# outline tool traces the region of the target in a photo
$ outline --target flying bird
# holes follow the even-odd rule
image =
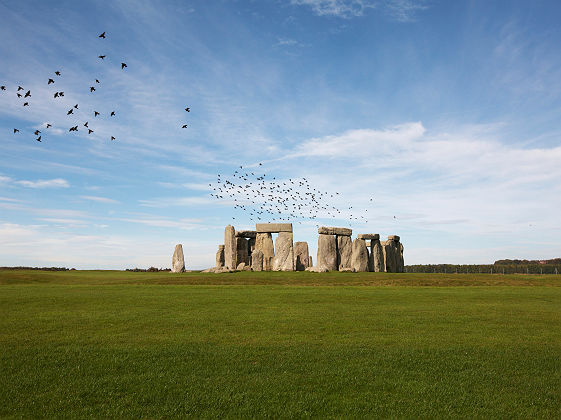
[[[6,89],[6,88],[3,84],[1,87],[0,85],[0,89],[5,91]]]
[[[34,133],[36,136],[40,134],[38,133],[42,133],[38,130],[37,129]]]
[[[23,96],[19,93],[17,93],[18,98],[21,98]]]
[[[14,128],[13,131],[14,134],[19,132],[21,130]]]
[[[123,69],[127,67],[127,64],[125,63],[121,63],[121,68]]]
[[[100,115],[100,113],[96,111],[94,111],[94,117],[98,117],[96,116]]]
[[[30,103],[26,102],[22,105],[25,106],[29,106],[29,104]]]
[[[97,83],[100,83],[98,79],[95,79],[96,84]]]
[[[60,76],[61,76],[61,72],[59,71],[55,71],[55,75]]]
[[[88,129],[88,134],[90,134],[94,132],[94,130]]]
[[[85,126],[83,127],[90,128],[88,126],[88,122],[87,122],[83,124]]]
[[[103,60],[106,56],[104,55],[100,55],[97,57]]]
[[[48,123],[46,124],[46,128],[48,128],[52,127],[52,125]]]
[[[30,97],[31,95],[30,90],[28,90],[25,95],[24,98]]]
[[[111,141],[115,140],[117,139],[113,136],[111,136]]]
[[[17,91],[24,90],[24,88],[20,86],[19,85]]]
[[[185,109],[186,112],[190,112],[190,108],[188,107],[186,108]]]
[[[78,104],[75,104],[74,107],[76,109],[78,109]]]
[[[95,87],[91,86],[93,87],[90,87],[90,91],[91,93],[95,91],[96,90]]]
[[[73,114],[73,108],[71,108],[67,113],[67,115]]]
[[[50,78],[48,80],[48,85],[55,82],[54,81],[54,80]]]
[[[41,142],[41,136],[39,136],[36,140],[39,142]]]
[[[74,131],[78,131],[78,126],[73,126],[75,127],[71,127],[69,130],[69,132]]]
[[[185,124],[181,127],[183,128],[187,128],[188,127],[187,124]]]
[[[110,116],[115,116],[115,111],[112,111],[110,114]]]
[[[98,36],[100,38],[104,38],[105,40],[106,36],[104,31],[103,33]]]

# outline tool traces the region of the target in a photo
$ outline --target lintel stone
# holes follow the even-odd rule
[[[318,228],[318,234],[336,235],[341,236],[351,236],[352,234],[352,229],[348,228],[338,227],[327,227],[323,226]]]
[[[392,240],[396,242],[399,242],[400,240],[400,236],[396,235],[389,235],[388,238],[388,240]]]
[[[380,236],[379,234],[373,234],[369,233],[371,234],[358,234],[357,238],[359,239],[372,240],[379,240]]]
[[[252,239],[256,238],[257,233],[256,231],[246,230],[242,230],[240,231],[236,231],[235,236],[237,237],[248,238]]]
[[[293,232],[292,223],[261,223],[256,225],[256,233],[270,233],[289,232]]]

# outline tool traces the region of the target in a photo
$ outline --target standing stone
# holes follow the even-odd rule
[[[373,272],[385,272],[385,266],[384,255],[381,244],[379,240],[371,240],[371,254],[373,262]]]
[[[368,251],[364,239],[360,239],[356,238],[352,243],[352,257],[351,268],[356,272],[364,272],[368,271]]]
[[[224,256],[224,245],[219,245],[218,248],[218,250],[216,254],[216,267],[219,268],[224,267],[225,263]]]
[[[255,251],[260,250],[263,254],[263,270],[268,271],[272,270],[272,264],[275,253],[271,233],[257,233],[256,241],[255,246]]]
[[[339,270],[346,268],[351,268],[352,256],[352,242],[350,236],[337,236],[337,265]]]
[[[294,242],[295,268],[296,271],[305,271],[305,269],[309,267],[309,250],[307,242]]]
[[[225,228],[224,241],[224,245],[225,267],[231,269],[236,269],[237,265],[237,246],[234,226],[229,225]]]
[[[317,268],[320,272],[327,271],[337,271],[337,243],[335,235],[322,234],[318,234]]]
[[[387,258],[388,250],[387,252],[386,242],[388,241],[380,241],[380,243],[382,250],[382,254],[383,258],[384,266],[383,272],[388,272],[388,267]]]
[[[254,238],[250,238],[248,241],[248,250],[249,264],[251,264],[252,256],[253,251],[254,253],[255,247],[256,239]]]
[[[252,254],[252,262],[251,267],[253,271],[263,271],[263,252],[260,250],[255,250]]]
[[[404,272],[404,248],[402,243],[401,242],[399,243],[400,255],[399,272],[402,273]]]
[[[172,258],[172,267],[171,272],[176,273],[180,273],[185,271],[185,267],[184,256],[182,246],[182,244],[176,244],[174,252]]]
[[[388,236],[388,240],[384,244],[386,272],[399,272],[400,251],[399,246],[399,237],[395,235],[390,235],[392,236]]]
[[[249,264],[248,240],[242,237],[236,237],[236,243],[237,257],[236,255],[238,265],[243,262],[247,265]]]
[[[314,267],[313,266],[313,260],[311,255],[310,254],[308,264],[308,268]]]
[[[275,255],[273,261],[273,271],[294,271],[294,261],[293,238],[293,232],[279,232],[275,242]]]

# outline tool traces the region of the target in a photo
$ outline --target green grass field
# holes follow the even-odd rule
[[[206,274],[134,273],[105,271],[40,272],[36,271],[0,271],[0,416],[6,418],[76,417],[162,418],[185,417],[381,417],[416,418],[561,418],[561,276],[346,273],[256,273]]]

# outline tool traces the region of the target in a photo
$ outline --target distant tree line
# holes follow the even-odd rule
[[[33,270],[52,271],[65,271],[76,270],[75,268],[57,267],[33,267],[18,266],[14,267],[0,267],[0,270]]]
[[[136,268],[130,269],[131,268],[126,269],[126,271],[135,272],[168,272],[172,270],[169,268],[161,268],[151,267],[147,269]]]
[[[442,273],[475,274],[479,273],[496,274],[561,274],[561,263],[555,264],[548,264],[531,262],[527,263],[504,263],[502,262],[493,264],[467,265],[443,264],[413,265],[409,265],[405,266],[405,271],[411,273]],[[510,260],[501,260],[505,262]]]

